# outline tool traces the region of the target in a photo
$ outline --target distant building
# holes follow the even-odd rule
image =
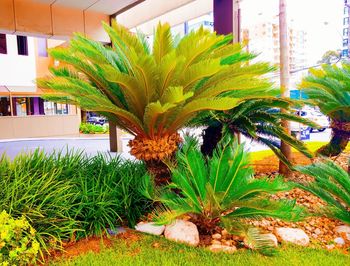
[[[9,138],[44,137],[54,136],[75,135],[79,134],[78,130],[80,119],[80,113],[76,106],[72,106],[64,103],[55,103],[47,101],[41,98],[43,91],[35,85],[35,78],[44,76],[48,74],[48,67],[57,64],[52,58],[48,57],[47,48],[53,47],[63,43],[61,41],[15,35],[4,34],[0,34],[0,139]]]
[[[349,19],[348,6],[350,3],[346,3],[348,2],[346,0],[344,1],[343,16],[343,42],[342,47],[343,45],[342,52],[342,57],[349,57],[350,52],[349,49]]]

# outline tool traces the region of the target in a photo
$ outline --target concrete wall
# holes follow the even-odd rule
[[[28,42],[28,56],[18,55],[17,46],[17,37],[14,35],[6,35],[7,47],[7,54],[0,54],[0,85],[15,86],[34,86],[34,81],[36,77],[35,46],[34,38],[30,37],[27,38]]]
[[[49,116],[41,115],[36,116],[16,117],[0,117],[0,139],[25,138],[46,137],[69,136],[79,136],[79,132],[80,116],[76,115],[53,115]]]

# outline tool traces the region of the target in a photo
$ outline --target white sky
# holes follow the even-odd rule
[[[344,0],[287,0],[287,14],[288,20],[292,20],[293,25],[297,28],[304,30],[307,34],[306,52],[309,65],[318,61],[327,50],[334,50],[341,49],[342,45],[342,30]],[[273,19],[271,18],[278,15],[279,0],[244,0],[241,2],[242,18],[242,28],[245,25],[258,23],[263,20],[268,21]],[[326,21],[328,25],[324,25]]]

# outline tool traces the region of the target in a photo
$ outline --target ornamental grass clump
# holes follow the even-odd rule
[[[282,191],[290,190],[294,185],[284,181],[282,177],[278,177],[272,180],[265,178],[254,178],[252,168],[249,164],[248,155],[244,150],[242,145],[225,138],[216,150],[211,158],[207,160],[200,151],[196,142],[192,140],[187,142],[177,154],[177,165],[172,168],[172,183],[162,189],[155,189],[150,179],[146,179],[143,188],[144,195],[162,204],[154,213],[154,219],[157,223],[166,224],[181,216],[188,216],[198,227],[202,234],[212,233],[218,225],[223,226],[231,233],[245,238],[251,246],[265,251],[272,247],[272,242],[257,230],[244,222],[248,219],[259,219],[265,217],[273,217],[291,221],[295,221],[301,218],[303,209],[295,205],[295,201],[283,200],[276,201],[271,199],[269,195]]]
[[[17,219],[13,218],[4,209],[0,214],[0,265],[4,266],[9,265],[22,265],[35,264],[40,254],[42,255],[39,242],[36,240],[37,236],[36,231],[30,224],[27,219],[23,216]]]
[[[193,31],[178,41],[173,38],[169,24],[159,24],[155,31],[153,44],[151,50],[144,35],[133,33],[113,20],[111,25],[103,25],[111,40],[112,46],[105,46],[78,33],[70,42],[69,47],[60,47],[49,50],[50,57],[63,63],[58,67],[50,69],[51,76],[38,79],[38,86],[47,92],[46,99],[68,102],[79,106],[84,109],[98,113],[106,117],[120,128],[133,135],[134,139],[129,142],[132,155],[145,162],[149,170],[155,177],[158,184],[165,183],[169,180],[169,170],[164,161],[172,159],[182,140],[176,132],[203,110],[227,110],[236,106],[240,98],[251,97],[264,91],[267,95],[272,88],[270,82],[260,76],[273,69],[269,64],[249,62],[255,56],[244,51],[242,44],[232,44],[232,35],[222,36],[203,28]]]

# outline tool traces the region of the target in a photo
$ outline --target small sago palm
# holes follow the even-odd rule
[[[244,220],[249,219],[258,219],[264,217],[274,217],[289,220],[295,220],[299,219],[302,209],[296,206],[294,201],[283,200],[275,201],[270,199],[270,195],[280,191],[285,191],[291,189],[291,183],[285,182],[281,176],[271,180],[264,178],[257,179],[253,177],[253,170],[249,165],[248,154],[244,151],[243,146],[225,138],[214,153],[212,158],[207,162],[194,141],[186,142],[184,146],[177,154],[177,166],[172,169],[172,183],[159,191],[155,190],[148,178],[145,182],[144,189],[144,195],[162,203],[164,207],[160,207],[154,214],[155,220],[159,223],[164,224],[184,215],[188,215],[202,233],[212,232],[221,223],[229,232],[246,238],[257,247],[261,243],[267,243],[262,235],[257,233],[257,229],[252,229]]]
[[[295,169],[304,174],[311,176],[315,178],[314,182],[304,183],[300,183],[297,185],[301,188],[314,194],[323,200],[329,205],[323,210],[325,214],[332,218],[336,218],[350,225],[350,175],[342,168],[331,160],[328,161],[306,166],[299,166]]]
[[[320,111],[331,119],[332,136],[330,142],[318,150],[318,153],[325,156],[335,156],[340,154],[346,147],[349,141],[350,133],[350,65],[345,63],[341,67],[334,65],[323,65],[321,69],[314,69],[310,70],[310,75],[305,78],[300,85],[300,88],[306,93],[310,100],[310,102],[319,107]]]
[[[282,119],[309,125],[311,127],[318,127],[314,123],[293,113],[292,107],[295,102],[279,98],[269,97],[251,98],[241,102],[237,106],[230,110],[221,112],[215,111],[205,112],[194,119],[192,123],[198,126],[203,125],[208,126],[203,132],[203,144],[201,148],[203,154],[211,156],[218,143],[223,137],[227,130],[233,137],[241,134],[250,140],[253,140],[269,147],[286,165],[291,166],[291,164],[285,157],[280,150],[280,140],[284,141],[305,155],[311,157],[312,155],[301,141],[290,135],[285,131],[281,123]],[[281,109],[290,110],[290,112],[281,112]]]
[[[131,153],[137,158],[145,161],[150,171],[158,177],[167,176],[167,167],[162,161],[172,157],[176,151],[181,140],[177,131],[202,110],[226,110],[235,107],[238,100],[230,97],[229,92],[240,91],[242,96],[252,96],[269,86],[269,81],[259,78],[260,72],[267,73],[271,68],[267,63],[246,64],[254,56],[243,51],[241,44],[232,44],[232,36],[220,36],[202,28],[185,36],[179,42],[175,42],[168,24],[159,24],[155,32],[153,45],[151,50],[144,36],[132,32],[113,21],[112,26],[103,25],[111,40],[113,47],[106,47],[81,35],[75,35],[68,48],[56,48],[49,50],[50,56],[63,63],[65,67],[51,68],[52,75],[38,80],[38,86],[57,93],[46,97],[56,101],[66,101],[80,106],[81,108],[103,114],[120,127],[136,137],[130,141]]]

